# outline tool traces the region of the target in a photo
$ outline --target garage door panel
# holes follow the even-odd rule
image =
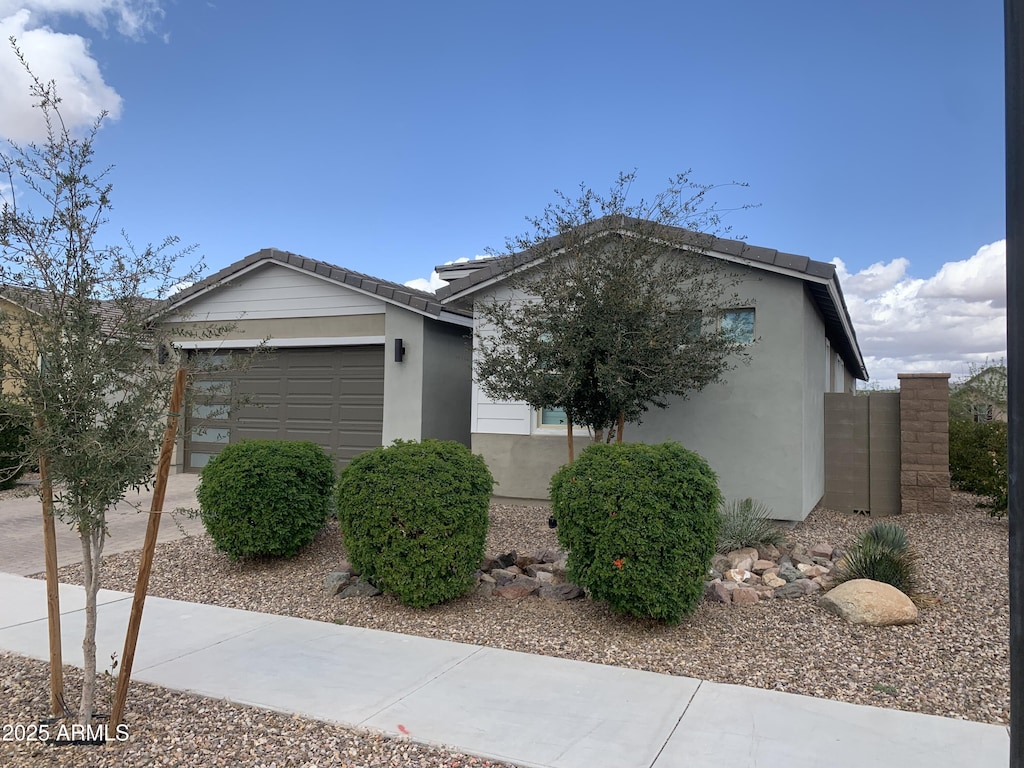
[[[310,440],[322,446],[343,466],[361,452],[382,445],[384,353],[382,346],[285,350],[257,355],[249,368],[233,375],[234,391],[249,400],[217,423],[216,428],[230,428],[230,440],[259,439]],[[224,445],[186,440],[186,459],[195,470]],[[193,418],[191,426],[213,426],[208,419]],[[195,462],[188,458],[194,452]]]

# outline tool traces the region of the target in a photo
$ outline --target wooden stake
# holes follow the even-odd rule
[[[126,637],[110,720],[110,729],[115,729],[122,722],[134,657],[157,539],[173,448],[185,389],[186,369],[180,368],[176,374],[170,402],[169,413],[154,484],[152,503]]]
[[[53,505],[52,481],[50,476],[48,456],[39,455],[40,485],[43,519],[43,528],[49,640],[50,675],[50,700],[51,712],[54,717],[64,716],[62,652],[60,621],[59,584],[57,573],[57,555]],[[44,427],[42,417],[36,417],[36,426],[40,429]]]
[[[572,420],[567,418],[567,433],[568,453],[569,463],[574,462],[574,440]]]

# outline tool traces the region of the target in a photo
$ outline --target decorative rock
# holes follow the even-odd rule
[[[537,587],[524,582],[517,581],[497,588],[493,590],[493,595],[509,599],[518,599],[528,597],[537,591]]]
[[[792,582],[801,578],[802,576],[801,572],[796,568],[791,565],[782,564],[779,569],[778,576],[788,582]]]
[[[380,590],[368,582],[360,579],[340,591],[339,598],[346,599],[356,597],[372,597],[380,594]]]
[[[711,568],[719,573],[723,573],[733,567],[729,559],[725,555],[717,554],[712,557]]]
[[[483,581],[479,582],[475,590],[475,594],[484,597],[491,597],[495,589],[495,584],[492,578],[491,582]]]
[[[492,584],[492,585],[496,583],[496,579],[488,573],[481,573],[477,579],[477,583],[488,583]]]
[[[735,604],[755,604],[758,600],[758,594],[753,588],[738,588],[732,591],[732,602]]]
[[[810,567],[804,572],[807,578],[812,579],[826,575],[830,573],[829,569],[820,565],[815,565]]]
[[[738,569],[730,569],[723,574],[723,580],[737,583],[741,583],[750,578],[752,574],[749,570],[743,570],[736,568]]]
[[[769,586],[762,585],[755,587],[755,592],[757,592],[759,599],[762,600],[770,599],[774,598],[774,589]]]
[[[536,577],[540,573],[545,573],[550,576],[554,570],[554,565],[549,563],[544,564],[539,563],[535,564],[530,564],[525,567],[524,570],[527,575],[531,577]]]
[[[763,575],[765,571],[775,567],[774,561],[766,559],[757,559],[750,570],[752,570],[754,574]]]
[[[796,552],[790,554],[790,559],[793,564],[798,566],[799,564],[814,565],[815,563],[812,557],[805,553],[794,553]]]
[[[516,578],[516,574],[506,569],[495,569],[491,571],[491,575],[494,579],[499,587],[505,586],[510,583]]]
[[[560,551],[547,549],[538,551],[532,554],[536,563],[543,564],[552,564],[559,560],[561,555]]]
[[[515,564],[518,557],[518,554],[514,551],[497,557],[499,568],[506,568]]]
[[[909,624],[917,621],[918,613],[916,606],[906,595],[891,585],[867,579],[856,579],[840,584],[831,590],[819,600],[819,604],[826,610],[839,616],[849,623],[873,626],[883,626]]]
[[[780,550],[775,545],[769,544],[764,545],[758,545],[757,550],[759,559],[774,561],[777,561],[781,555]]]
[[[807,594],[804,587],[799,582],[808,580],[798,580],[783,585],[774,590],[774,597],[777,599],[794,599],[803,597]]]
[[[543,585],[549,585],[554,583],[554,577],[552,573],[544,571],[538,571],[534,574],[534,578]]]
[[[325,578],[324,587],[325,592],[330,596],[335,596],[346,587],[351,578],[351,572],[346,570],[329,573]]]
[[[501,566],[498,559],[489,555],[485,555],[480,566],[480,570],[487,572],[496,568],[500,568]]]
[[[755,560],[759,558],[757,550],[751,547],[747,547],[738,550],[734,550],[726,554],[732,568],[739,568],[742,560],[749,559],[750,563],[743,569],[748,570]]]
[[[811,568],[814,567],[812,564],[808,564],[803,562],[796,562],[795,566],[800,573],[806,576],[806,575]]]
[[[833,548],[831,544],[825,542],[821,542],[814,545],[807,550],[807,554],[812,558],[819,557],[828,559],[832,557]]]
[[[518,568],[525,572],[526,568],[538,562],[533,556],[523,554],[517,557],[515,564]]]
[[[583,590],[578,586],[571,584],[544,584],[539,591],[539,597],[554,600],[573,600],[583,596]]]
[[[706,594],[711,600],[724,603],[731,603],[732,596],[730,590],[726,588],[723,582],[717,581],[713,581],[707,586]]]
[[[763,585],[774,589],[782,586],[787,583],[785,580],[774,574],[767,573],[762,576]]]

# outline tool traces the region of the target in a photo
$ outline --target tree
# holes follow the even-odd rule
[[[721,379],[737,362],[747,360],[746,345],[728,322],[722,322],[722,308],[743,306],[734,290],[741,280],[739,272],[706,255],[721,231],[720,212],[706,200],[715,187],[693,183],[685,173],[670,180],[670,186],[651,201],[629,204],[627,197],[636,172],[621,174],[606,198],[582,184],[575,198],[556,191],[559,200],[530,221],[532,232],[508,240],[509,282],[514,291],[479,304],[486,330],[478,337],[477,377],[484,392],[493,399],[525,401],[532,407],[565,409],[570,462],[573,458],[572,425],[589,427],[595,440],[622,438],[625,422],[636,423],[652,407],[667,408],[671,397],[683,398]]]
[[[106,115],[102,113],[82,136],[63,122],[55,83],[43,83],[33,74],[12,37],[12,49],[32,79],[31,94],[46,123],[46,140],[21,146],[12,141],[0,158],[2,205],[0,212],[0,283],[5,298],[0,323],[6,393],[32,414],[27,450],[38,456],[55,490],[54,514],[77,529],[82,549],[85,594],[84,679],[77,719],[84,724],[92,722],[96,689],[96,605],[104,540],[107,533],[105,510],[151,480],[175,365],[162,362],[171,340],[152,320],[160,302],[177,284],[198,279],[199,265],[179,271],[178,263],[194,249],[174,250],[179,240],[171,236],[158,245],[136,250],[126,236],[122,245],[100,244],[111,206],[110,168],[93,172],[94,142]]]

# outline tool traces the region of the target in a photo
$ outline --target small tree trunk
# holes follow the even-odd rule
[[[572,463],[574,460],[574,439],[572,421],[571,419],[567,419],[567,434],[568,456],[568,463]]]
[[[100,562],[103,542],[103,525],[97,522],[90,530],[80,532],[83,555],[83,572],[86,603],[85,608],[85,630],[83,640],[83,684],[79,710],[79,722],[84,725],[91,724],[95,706],[97,672],[96,657],[97,599],[98,595]]]
[[[597,429],[594,433],[593,443],[600,443],[604,442],[604,429]]]
[[[623,443],[624,423],[625,425],[624,417],[624,413],[620,411],[618,418],[617,432],[616,443]]]

